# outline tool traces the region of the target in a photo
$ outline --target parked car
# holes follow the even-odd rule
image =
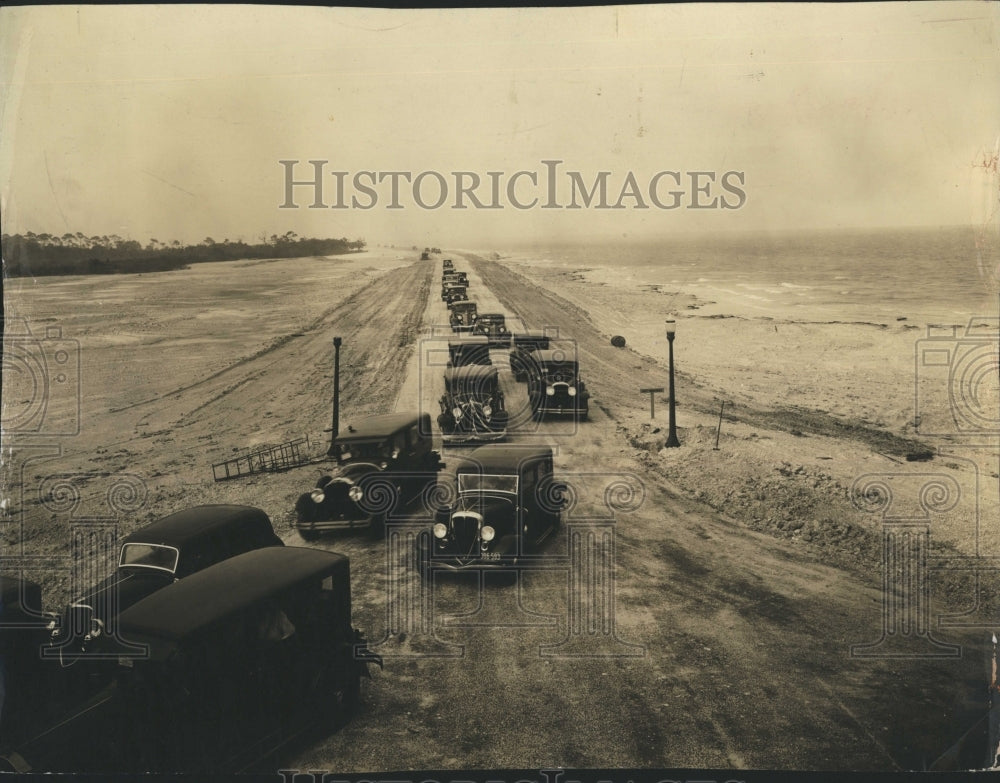
[[[492,364],[489,352],[489,343],[487,337],[471,335],[449,340],[448,345],[449,354],[448,367],[459,367],[473,364],[480,365],[488,365]]]
[[[523,382],[529,379],[529,370],[534,367],[534,360],[531,356],[533,351],[550,349],[550,338],[545,332],[525,332],[511,335],[510,367],[516,381]]]
[[[543,446],[527,448],[521,446],[487,445],[473,450],[455,473],[455,504],[438,511],[432,529],[417,537],[417,563],[423,577],[427,578],[434,569],[447,571],[509,569],[528,562],[539,553],[541,545],[558,531],[565,487],[553,481],[553,461],[551,448]]]
[[[472,332],[477,315],[477,302],[467,299],[454,302],[449,305],[450,317],[450,325],[453,332],[461,334]]]
[[[266,513],[258,508],[239,505],[204,505],[181,510],[127,535],[119,550],[117,569],[113,573],[71,602],[52,629],[50,646],[45,655],[57,655],[66,666],[88,655],[88,644],[102,634],[115,634],[115,619],[118,614],[138,601],[176,581],[232,556],[263,547],[283,546]]]
[[[442,263],[443,265],[443,269],[447,270],[448,269],[452,269],[454,265],[452,259],[444,259]]]
[[[1,754],[9,767],[21,771],[89,772],[106,774],[176,772],[231,774],[253,769],[296,738],[348,722],[360,700],[360,678],[367,676],[369,663],[382,664],[352,625],[349,558],[336,553],[298,547],[268,547],[229,558],[152,594],[121,613],[118,623],[124,636],[143,646],[143,655],[122,655],[116,659],[114,680],[100,692],[61,715],[52,725],[41,727]],[[101,638],[110,656],[117,649],[113,639]]]
[[[506,434],[508,414],[505,408],[503,392],[500,388],[497,369],[493,366],[471,364],[445,370],[445,392],[439,401],[441,412],[437,420],[441,429],[444,443],[451,444],[470,442],[501,440]]]
[[[510,333],[506,326],[504,313],[479,313],[472,333],[487,337],[490,347],[510,347]]]
[[[340,529],[367,529],[375,538],[383,535],[386,518],[422,493],[427,484],[436,482],[438,473],[443,467],[439,453],[433,450],[430,413],[395,413],[367,417],[336,437],[331,451],[337,463],[336,471],[319,479],[315,489],[300,496],[295,506],[296,518],[293,526],[305,540],[314,540],[320,533]]]
[[[48,624],[56,615],[45,616],[41,609],[41,586],[29,579],[0,575],[0,742],[5,746],[23,736],[37,703],[51,701],[57,683],[48,681],[40,652],[48,643],[50,631]]]
[[[528,394],[533,416],[537,421],[550,414],[574,416],[578,421],[587,419],[589,411],[589,394],[583,381],[579,379],[578,362],[561,349],[538,350],[531,354],[533,361],[529,367],[528,378]]]

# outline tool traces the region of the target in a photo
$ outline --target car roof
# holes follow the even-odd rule
[[[463,457],[463,463],[459,465],[458,472],[482,471],[487,472],[497,469],[508,470],[525,463],[552,459],[552,449],[547,446],[487,445],[475,449]]]
[[[497,367],[491,365],[485,365],[471,364],[446,369],[444,373],[446,384],[450,384],[456,381],[479,381],[487,379],[497,379],[498,375]]]
[[[404,412],[371,416],[363,418],[351,423],[349,430],[339,432],[335,442],[345,442],[363,440],[380,439],[419,424],[424,432],[430,432],[430,418],[428,413]]]
[[[346,590],[350,591],[350,562],[348,557],[338,553],[303,547],[267,547],[235,556],[193,574],[153,593],[125,610],[118,617],[117,625],[121,638],[136,642],[166,645],[167,649],[151,650],[153,657],[163,656],[174,644],[199,633],[226,619],[306,581],[320,579],[332,574],[342,577]]]
[[[536,360],[541,363],[564,363],[577,362],[576,357],[569,352],[563,349],[547,349],[534,352]]]
[[[196,506],[174,513],[137,530],[126,536],[122,543],[151,543],[181,546],[192,540],[200,538],[217,530],[234,527],[266,527],[273,530],[270,520],[265,512],[258,508],[241,505],[226,505],[221,504]]]

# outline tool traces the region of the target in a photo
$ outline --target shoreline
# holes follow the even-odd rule
[[[965,450],[963,432],[949,432],[944,409],[914,411],[917,394],[935,392],[937,377],[921,378],[914,356],[927,331],[911,322],[805,321],[788,317],[788,310],[748,315],[741,300],[720,295],[710,301],[687,288],[646,282],[636,287],[625,272],[586,266],[535,264],[529,255],[507,256],[497,261],[582,314],[602,337],[625,336],[628,350],[656,362],[666,382],[667,346],[662,324],[667,317],[676,319],[677,423],[683,448],[665,450],[667,397],[658,395],[655,421],[650,420],[648,394],[607,401],[629,444],[648,453],[648,463],[668,477],[687,495],[758,530],[808,543],[855,570],[879,569],[881,520],[853,496],[865,475],[889,476],[912,494],[920,489],[911,485],[927,473],[943,475],[959,489],[960,502],[946,514],[929,514],[932,547],[942,556],[1000,555],[1000,543],[980,534],[986,522],[999,516],[997,448]],[[885,443],[909,444],[914,458],[925,446],[935,453],[931,461],[907,461],[909,454],[877,446],[883,432]],[[943,592],[957,599],[959,587],[950,583]],[[581,377],[587,379],[587,366],[581,360]],[[721,423],[718,408],[727,403]]]

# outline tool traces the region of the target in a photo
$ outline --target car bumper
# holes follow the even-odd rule
[[[484,571],[509,570],[517,567],[517,558],[509,557],[497,560],[490,560],[478,558],[470,560],[446,557],[442,555],[430,559],[427,563],[427,568],[432,571],[444,571],[452,573],[471,571]]]
[[[447,445],[458,445],[474,443],[486,443],[499,441],[506,437],[506,429],[494,431],[488,430],[473,432],[442,433],[442,442]]]
[[[575,415],[588,411],[588,405],[585,401],[581,403],[542,403],[536,406],[535,412],[548,415],[564,415],[568,416]]]

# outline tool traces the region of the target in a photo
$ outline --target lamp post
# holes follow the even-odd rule
[[[675,417],[675,396],[674,373],[673,344],[676,331],[676,322],[671,319],[666,320],[666,335],[669,347],[669,432],[668,437],[665,443],[665,447],[679,447],[680,444],[676,434]]]
[[[334,337],[333,341],[334,347],[334,385],[332,421],[330,446],[328,450],[328,456],[333,456],[335,441],[339,433],[339,394],[340,390],[339,379],[340,357],[340,349],[342,342],[342,337]]]

